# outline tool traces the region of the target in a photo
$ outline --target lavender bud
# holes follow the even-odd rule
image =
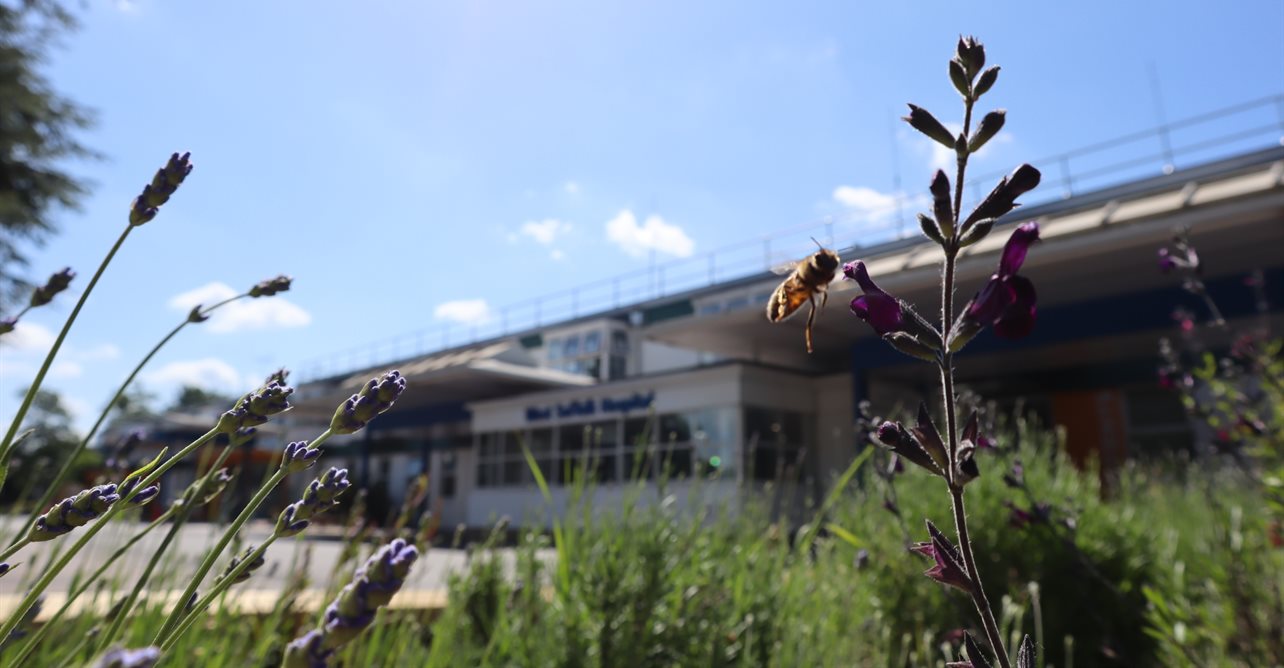
[[[333,652],[322,647],[324,636],[322,631],[315,629],[289,643],[286,647],[283,668],[324,668],[329,665],[329,659]]]
[[[152,646],[132,650],[116,647],[109,650],[94,664],[94,668],[151,668],[156,665],[162,655],[159,647]]]
[[[166,203],[191,171],[190,153],[173,153],[166,165],[157,171],[151,182],[144,186],[141,193],[132,203],[129,219],[131,225],[139,226],[151,221],[157,215],[159,207]]]
[[[377,608],[386,605],[401,587],[410,568],[419,555],[416,549],[400,538],[383,547],[366,562],[357,572],[353,582],[345,587],[326,611],[324,629],[325,635],[324,646],[332,650],[345,644],[357,636],[373,621]]]
[[[261,388],[244,396],[234,408],[224,413],[215,428],[222,433],[230,434],[246,427],[252,427],[266,423],[270,417],[290,409],[291,405],[287,398],[294,392],[292,388],[273,381]]]
[[[29,303],[31,307],[38,307],[50,303],[56,295],[67,289],[70,283],[77,275],[68,267],[51,275],[45,285],[33,291]]]
[[[1005,122],[1006,111],[1001,109],[987,113],[979,124],[975,132],[969,140],[968,151],[974,153],[978,151],[1001,130]]]
[[[291,442],[285,448],[280,466],[288,473],[295,473],[306,469],[314,465],[317,459],[322,453],[321,449],[309,448],[307,441]]]
[[[349,434],[354,433],[365,427],[374,418],[390,409],[395,401],[405,389],[406,381],[395,369],[378,378],[370,380],[359,394],[355,394],[338,407],[332,419],[330,430],[336,434]]]
[[[69,497],[55,504],[49,511],[38,517],[29,534],[29,539],[33,542],[52,540],[99,517],[119,499],[116,484],[106,484],[84,490],[73,497]]]
[[[280,514],[274,530],[275,535],[282,538],[297,535],[310,525],[310,521],[306,519],[298,519],[299,515],[308,514],[301,500],[290,505]]]
[[[949,148],[954,148],[956,140],[952,133],[928,111],[913,104],[909,104],[910,114],[902,119],[923,134]]]
[[[129,223],[133,226],[140,226],[149,222],[154,219],[158,212],[158,208],[146,205],[151,196],[150,192],[151,188],[150,184],[144,187],[141,195],[134,200],[131,206],[129,217]]]
[[[189,313],[187,320],[190,323],[201,323],[207,321],[211,317],[202,312],[202,305],[196,305]]]
[[[17,316],[11,316],[13,317],[0,318],[0,335],[6,334],[12,332],[16,327],[18,320]]]
[[[331,467],[328,471],[310,485],[305,491],[303,499],[306,503],[318,505],[323,509],[337,505],[337,497],[350,487],[351,483],[348,479],[348,470]]]
[[[251,556],[257,550],[257,546],[251,546],[241,554],[233,557],[219,578],[220,581],[226,579],[240,564]],[[264,555],[260,554],[240,573],[232,580],[232,584],[239,584],[249,580],[255,570],[264,565],[265,561]]]
[[[2,577],[8,573],[16,567],[16,565],[11,565],[6,562],[0,562],[0,577]]]
[[[148,503],[156,498],[160,491],[160,483],[155,483],[139,490],[128,500],[128,507],[140,507]],[[142,480],[141,477],[127,479],[120,487],[118,493],[121,498],[128,498]]]
[[[260,282],[251,288],[248,294],[253,298],[257,298],[267,296],[273,296],[280,292],[284,292],[290,289],[293,278],[285,275],[278,275],[277,277],[265,280]]]

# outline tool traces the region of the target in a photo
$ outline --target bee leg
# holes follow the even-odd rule
[[[822,297],[820,307],[822,310],[826,306],[828,297],[828,289],[821,291],[821,295]]]
[[[810,310],[805,329],[805,333],[806,349],[809,354],[813,353],[812,340],[812,329],[817,309],[814,296],[809,298],[810,306]]]

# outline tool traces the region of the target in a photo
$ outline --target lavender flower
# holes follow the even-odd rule
[[[211,317],[203,312],[203,306],[198,304],[192,308],[187,319],[187,323],[198,324],[206,321]]]
[[[371,420],[389,409],[404,390],[407,383],[397,370],[393,370],[376,379],[371,379],[358,394],[353,395],[337,408],[329,428],[333,434],[349,434],[354,433],[365,427]]]
[[[12,570],[17,566],[11,565],[6,562],[0,562],[0,577],[2,577]]]
[[[160,489],[160,483],[155,483],[139,490],[128,502],[128,507],[140,507],[155,499],[159,495]],[[121,498],[128,498],[142,480],[141,476],[126,480],[119,488],[118,493]]]
[[[265,562],[265,556],[260,554],[240,573],[233,579],[232,584],[239,584],[249,580],[255,570],[263,566]],[[217,580],[221,581],[228,577],[240,564],[251,556],[257,548],[257,546],[251,546],[239,555],[233,557],[224,571]]]
[[[51,275],[44,286],[34,290],[30,298],[30,307],[38,307],[50,303],[56,295],[65,290],[77,274],[68,267]]]
[[[1019,226],[1006,243],[1001,256],[998,270],[976,296],[970,301],[951,332],[950,350],[957,351],[986,325],[993,326],[995,333],[1003,338],[1016,339],[1025,337],[1032,331],[1035,320],[1037,295],[1033,283],[1028,279],[1016,273],[1024,262],[1030,246],[1039,239],[1038,223],[1029,222]]]
[[[373,622],[378,608],[387,604],[404,583],[405,578],[418,555],[416,548],[400,538],[381,548],[358,569],[352,582],[346,586],[326,610],[323,626],[291,642],[287,647],[284,659],[284,668],[310,668],[326,666],[336,650],[352,640]]]
[[[131,225],[140,226],[152,220],[157,215],[159,207],[166,203],[191,171],[193,166],[190,162],[190,153],[173,153],[165,166],[158,170],[150,183],[145,185],[141,193],[132,203],[129,219]]]
[[[350,486],[347,469],[337,469],[332,467],[320,478],[313,480],[305,490],[301,500],[291,504],[282,512],[278,519],[275,530],[276,537],[287,537],[295,535],[304,530],[309,525],[312,518],[337,505],[337,497]]]
[[[290,387],[274,381],[244,396],[233,408],[222,415],[216,427],[222,433],[231,434],[242,429],[266,423],[270,417],[290,409],[289,396],[294,390]]]
[[[152,646],[133,650],[116,647],[109,650],[94,664],[94,668],[151,668],[156,665],[161,656],[161,648]]]
[[[32,542],[48,541],[65,534],[99,517],[121,498],[115,484],[104,484],[82,491],[73,497],[69,497],[55,504],[49,511],[38,517],[28,536]]]
[[[322,453],[321,449],[311,448],[306,441],[290,442],[285,448],[280,466],[288,473],[295,473],[309,468],[315,464],[317,459]]]
[[[927,525],[931,541],[916,543],[910,547],[911,551],[935,560],[935,565],[923,573],[928,577],[940,583],[960,589],[966,592],[971,592],[971,582],[963,567],[962,558],[958,549],[928,520]]]
[[[248,293],[250,297],[257,298],[267,296],[273,296],[280,292],[284,292],[290,289],[292,281],[292,277],[281,274],[276,277],[262,281],[253,286]]]

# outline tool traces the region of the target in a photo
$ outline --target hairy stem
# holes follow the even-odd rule
[[[103,273],[134,227],[128,224],[102,261],[71,312],[25,395],[22,403],[14,417],[4,438],[0,445],[0,452],[5,451],[13,440],[43,381],[69,331],[86,301]]]
[[[1011,668],[1011,663],[1002,640],[994,614],[981,582],[971,544],[967,521],[963,486],[955,482],[955,469],[958,445],[957,412],[953,373],[953,355],[947,348],[941,358],[940,365],[947,438],[947,456],[950,464],[947,474],[960,553],[970,582],[971,596],[980,617],[989,643],[1001,668]],[[955,287],[957,252],[957,239],[947,239],[944,248],[944,260],[941,305],[941,324],[942,340],[948,341],[954,314],[953,300]],[[968,158],[966,150],[958,153],[955,183],[954,227],[957,232],[961,214],[963,186]],[[964,138],[969,136],[974,100],[970,98],[965,102]]]
[[[185,327],[192,322],[186,318],[175,327],[154,346],[141,360],[121,384],[112,398],[104,408],[91,428],[74,450],[67,456],[58,472],[40,499],[33,507],[24,525],[30,525],[49,505],[58,488],[69,474],[74,462],[87,447],[126,390],[145,366],[155,355],[164,346]],[[202,315],[207,315],[222,306],[248,296],[248,294],[242,294],[227,299],[201,311]]]

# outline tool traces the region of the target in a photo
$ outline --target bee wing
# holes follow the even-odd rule
[[[797,261],[790,261],[772,266],[769,270],[774,274],[784,276],[789,275],[796,271],[800,263]]]

